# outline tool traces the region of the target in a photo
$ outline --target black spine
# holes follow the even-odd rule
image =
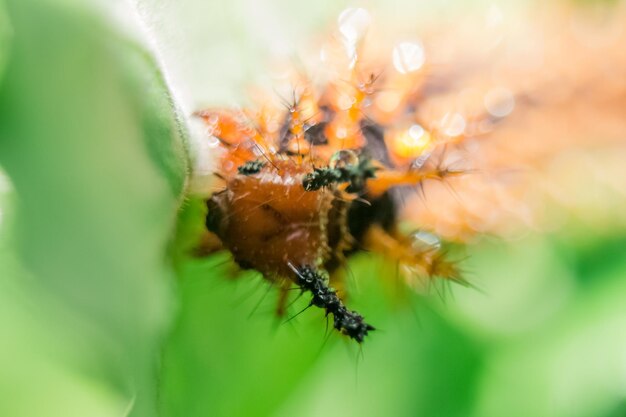
[[[239,174],[248,176],[251,175],[255,174],[261,171],[261,170],[265,165],[266,164],[262,161],[254,160],[256,161],[250,161],[238,167],[238,170]]]
[[[315,191],[321,188],[327,187],[333,184],[350,183],[346,191],[350,193],[362,193],[367,179],[374,178],[377,168],[371,165],[371,161],[368,158],[360,160],[357,165],[349,165],[345,167],[334,168],[328,167],[317,168],[303,177],[303,186],[306,191]]]
[[[336,294],[336,291],[328,286],[323,276],[310,266],[303,266],[298,269],[293,269],[297,276],[297,282],[302,290],[311,292],[313,296],[310,304],[325,309],[326,315],[333,314],[334,328],[339,331],[360,343],[363,342],[369,331],[375,330],[375,328],[365,322],[363,316],[354,311],[348,310]]]

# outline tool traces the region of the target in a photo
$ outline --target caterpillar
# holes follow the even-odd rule
[[[456,262],[448,255],[442,238],[462,235],[458,230],[437,233],[437,222],[408,232],[400,226],[419,211],[404,203],[408,198],[424,198],[426,185],[433,183],[447,184],[473,177],[473,170],[499,167],[500,156],[486,158],[479,152],[480,158],[463,157],[479,138],[498,149],[498,132],[512,114],[530,115],[538,109],[548,111],[554,105],[536,85],[502,86],[502,79],[488,83],[467,68],[460,76],[456,67],[437,73],[437,64],[429,65],[425,46],[420,41],[397,43],[391,50],[391,60],[384,62],[368,57],[365,31],[370,17],[364,9],[346,9],[339,18],[339,29],[321,52],[329,76],[322,84],[296,70],[291,75],[291,98],[265,93],[257,108],[241,109],[208,108],[194,113],[205,125],[209,135],[219,141],[219,162],[215,174],[218,190],[207,199],[206,228],[217,248],[227,249],[241,268],[257,270],[280,291],[277,314],[285,315],[289,291],[295,286],[310,297],[310,305],[322,309],[339,332],[360,344],[376,328],[360,313],[349,309],[342,273],[350,256],[365,251],[379,253],[400,265],[404,280],[410,288],[421,279],[438,280],[468,285]],[[485,91],[469,106],[466,91],[457,85],[462,81],[470,83],[466,86]],[[474,221],[473,234],[486,231]],[[467,231],[468,214],[458,226]],[[447,203],[429,212],[446,212]],[[541,85],[541,77],[535,75],[535,84]],[[459,160],[471,164],[458,167]],[[576,78],[572,85],[582,84]]]

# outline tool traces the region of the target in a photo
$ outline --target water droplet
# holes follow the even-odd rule
[[[505,88],[495,88],[488,91],[484,98],[484,104],[486,109],[492,116],[499,117],[505,117],[513,111],[515,104],[515,100],[511,91]]]
[[[402,74],[413,72],[421,68],[425,60],[425,56],[423,46],[417,42],[401,42],[394,47],[392,56],[395,69]]]
[[[418,124],[413,124],[408,130],[408,135],[404,135],[403,141],[406,146],[414,149],[418,149],[422,150],[426,148],[430,141],[430,135],[426,132],[422,126]]]
[[[340,139],[344,139],[348,136],[348,132],[346,128],[344,127],[338,127],[335,132],[336,137]]]
[[[432,138],[429,132],[424,129],[420,124],[413,124],[407,129],[396,132],[389,142],[395,152],[400,156],[406,158],[414,158],[420,156],[429,148]]]
[[[420,253],[424,253],[438,251],[441,247],[441,242],[439,238],[433,234],[425,231],[418,230],[412,233],[410,237],[412,248]]]
[[[410,166],[412,170],[418,170],[422,168],[431,155],[431,153],[430,152],[426,152],[418,157],[412,162]]]
[[[425,132],[422,126],[417,124],[410,126],[408,133],[409,131],[409,137],[415,141],[419,141],[423,136]]]
[[[339,15],[338,20],[339,30],[346,42],[355,43],[361,38],[362,38],[368,27],[371,21],[371,17],[368,11],[362,8],[347,8]]]
[[[204,128],[204,132],[206,136],[213,136],[216,130],[215,125],[209,125]]]
[[[341,150],[334,153],[331,158],[329,164],[330,168],[343,168],[349,166],[354,166],[358,165],[359,161],[358,157],[354,151],[348,150]]]
[[[210,135],[208,139],[207,146],[210,148],[215,148],[219,146],[220,144],[220,143],[219,139],[214,136]]]
[[[212,125],[217,125],[219,118],[218,114],[212,114],[209,116],[208,123],[210,123]]]

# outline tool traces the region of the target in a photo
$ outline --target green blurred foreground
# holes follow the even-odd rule
[[[358,283],[350,303],[379,328],[361,349],[332,333],[326,341],[324,315],[311,309],[285,325],[275,320],[272,311],[275,295],[254,272],[232,281],[233,269],[225,253],[208,259],[187,259],[184,251],[200,225],[202,213],[199,202],[182,200],[187,163],[183,150],[186,135],[151,57],[116,33],[93,10],[77,2],[15,0],[0,9],[0,381],[0,417],[139,416],[425,416],[615,417],[626,416],[626,231],[618,227],[603,233],[573,227],[553,236],[529,236],[513,244],[486,241],[472,249],[467,266],[471,280],[485,292],[457,287],[444,303],[436,293],[429,297],[400,295],[382,281],[393,275],[393,267],[366,255],[352,261],[351,270]],[[303,299],[294,312],[307,304]]]

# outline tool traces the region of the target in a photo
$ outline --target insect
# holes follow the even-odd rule
[[[291,98],[282,100],[278,106],[264,102],[254,110],[205,109],[196,113],[219,143],[221,151],[216,175],[218,190],[207,201],[206,227],[221,247],[229,250],[239,267],[256,269],[280,291],[277,314],[285,315],[290,290],[295,286],[310,298],[310,305],[323,309],[337,331],[361,344],[375,328],[365,317],[347,306],[343,273],[348,257],[363,251],[380,253],[399,265],[408,287],[420,279],[439,279],[466,285],[457,263],[449,257],[441,240],[432,230],[417,229],[408,232],[399,226],[406,217],[404,202],[407,196],[423,196],[427,183],[443,183],[470,175],[475,166],[457,167],[472,140],[492,134],[517,106],[521,109],[536,107],[531,89],[505,88],[495,83],[486,86],[478,107],[456,104],[448,98],[450,110],[442,112],[424,110],[422,103],[435,97],[444,97],[457,87],[454,72],[438,74],[426,63],[424,46],[419,42],[399,42],[391,51],[391,65],[365,60],[362,28],[369,15],[361,9],[347,9],[339,19],[339,31],[334,43],[322,51],[325,57],[333,56],[331,76],[320,85],[300,73],[294,74]],[[473,86],[483,86],[474,79]]]

